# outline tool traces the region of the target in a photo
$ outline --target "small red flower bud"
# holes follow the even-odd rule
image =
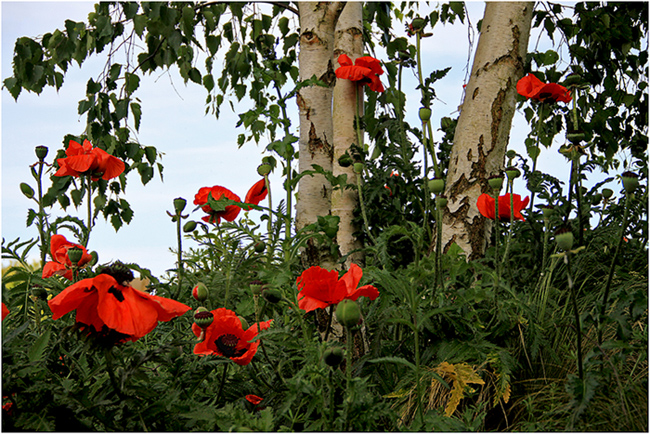
[[[209,293],[207,288],[203,283],[199,283],[193,288],[192,293],[193,297],[198,301],[201,302],[205,301],[208,297]]]

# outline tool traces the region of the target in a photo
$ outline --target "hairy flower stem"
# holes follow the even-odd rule
[[[584,380],[583,371],[582,348],[582,337],[580,319],[576,296],[576,291],[571,277],[570,258],[570,252],[565,252],[564,257],[564,261],[567,267],[567,277],[570,293],[571,302],[573,306],[576,331],[577,356],[578,372],[580,380]]]
[[[509,190],[510,196],[510,225],[506,242],[506,246],[505,250],[504,255],[501,262],[502,266],[506,264],[507,257],[509,252],[509,249],[511,241],[514,222],[513,186],[513,180],[509,178],[507,190]],[[498,202],[498,196],[496,201]],[[494,217],[498,218],[498,215]]]
[[[88,218],[86,238],[83,241],[83,246],[87,248],[91,231],[93,225],[92,218],[92,180],[90,176],[87,176],[87,187],[88,191],[87,210]]]
[[[626,193],[626,201],[624,211],[623,221],[621,225],[621,229],[619,239],[612,260],[606,284],[603,291],[602,304],[599,318],[598,319],[598,344],[602,346],[602,336],[603,334],[602,325],[607,309],[609,293],[612,281],[616,263],[621,248],[624,241],[626,229],[627,229],[629,214],[629,210],[633,196],[633,193]]]
[[[366,232],[374,245],[376,245],[377,241],[370,231],[367,215],[362,192],[361,175],[360,173],[356,173],[357,186],[360,206],[362,213],[362,215]]]
[[[330,400],[329,405],[329,431],[334,431],[334,424],[336,412],[336,408],[335,393],[336,389],[333,380],[333,369],[329,370],[328,380],[329,396]]]
[[[501,276],[501,266],[498,255],[500,225],[499,212],[499,190],[495,192],[495,220],[494,224],[495,236],[495,263],[496,267],[497,277],[495,284],[495,289],[500,282]]]
[[[269,210],[268,214],[267,231],[268,242],[267,249],[267,264],[270,264],[272,262],[273,250],[273,243],[271,242],[272,236],[272,197],[270,187],[270,183],[269,178],[267,173],[264,176],[265,183],[265,187],[267,191],[268,197],[268,204]]]
[[[353,336],[348,326],[345,326],[346,334],[346,342],[347,346],[346,357],[346,401],[345,424],[345,431],[348,431],[351,408],[353,400],[352,392],[351,388],[352,368],[353,339]]]
[[[38,216],[38,228],[40,240],[41,268],[43,267],[46,261],[47,247],[46,234],[49,230],[46,231],[45,213],[42,201],[42,178],[44,161],[38,161],[38,172],[34,171],[32,165],[32,173],[36,181],[37,187],[37,195],[38,199],[37,201],[39,209]]]
[[[218,405],[221,400],[221,394],[226,380],[229,363],[225,363],[223,369],[221,378],[219,388],[217,392],[217,401],[215,405],[216,406]]]
[[[327,326],[323,340],[326,341],[328,339],[331,327],[332,319],[334,311],[334,307],[333,306],[329,306],[328,321]]]
[[[181,212],[177,212],[177,218],[176,225],[178,248],[177,254],[178,270],[178,281],[177,290],[173,298],[177,300],[181,293],[182,287],[183,272],[182,249],[182,242],[181,223],[182,221],[181,216]]]
[[[292,158],[291,153],[287,152],[282,156],[285,160],[286,168],[286,179],[284,184],[286,192],[286,207],[284,219],[285,221],[285,241],[288,242],[291,236],[291,223],[292,201],[292,190],[291,186],[292,180],[292,170],[291,166],[292,162]],[[286,98],[282,96],[280,89],[276,81],[275,87],[278,98],[278,105],[280,106],[282,114],[282,119],[288,122],[283,122],[285,137],[289,137],[291,134],[289,126],[290,124],[286,109]],[[285,261],[288,260],[288,252],[285,252]],[[267,184],[267,188],[270,196],[270,190]]]
[[[542,102],[539,107],[537,128],[536,137],[535,149],[533,157],[533,162],[532,171],[533,177],[536,170],[536,165],[539,152],[539,148],[541,131],[542,123],[544,108],[545,106],[543,102]],[[535,191],[531,191],[531,198],[529,208],[529,210],[533,211],[533,205],[535,197]]]

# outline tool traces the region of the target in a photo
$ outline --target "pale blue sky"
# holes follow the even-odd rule
[[[185,85],[174,68],[170,74],[160,73],[142,78],[137,96],[142,102],[143,117],[138,139],[144,145],[153,145],[163,154],[164,182],[157,176],[146,186],[142,186],[137,174],[130,175],[125,197],[135,212],[133,221],[116,232],[109,223],[99,219],[91,237],[89,249],[98,251],[102,263],[118,259],[125,262],[135,262],[159,275],[174,266],[176,257],[168,249],[176,247],[175,228],[165,211],[172,210],[172,199],[181,196],[188,200],[187,212],[193,208],[192,201],[195,193],[203,186],[224,185],[243,198],[250,186],[259,179],[256,169],[262,158],[263,145],[248,144],[237,150],[236,137],[243,131],[233,128],[239,118],[224,104],[220,120],[205,114],[205,90],[194,84]],[[89,77],[97,78],[106,58],[94,56],[81,67],[71,66],[59,93],[48,87],[40,96],[23,92],[16,103],[6,89],[2,92],[2,235],[8,242],[18,237],[24,240],[38,236],[35,227],[25,228],[27,209],[36,205],[23,196],[18,187],[21,182],[35,184],[27,167],[36,161],[34,146],[45,145],[51,149],[47,161],[51,162],[56,149],[60,148],[65,134],[79,134],[84,130],[85,117],[77,114],[77,102],[84,97],[86,83]],[[88,13],[93,10],[93,2],[2,2],[2,80],[11,75],[11,62],[15,40],[22,36],[35,37],[62,27],[65,20],[86,21]],[[423,68],[425,72],[452,66],[452,72],[436,84],[436,91],[440,100],[433,104],[433,125],[439,125],[439,118],[452,115],[461,101],[468,56],[467,26],[457,22],[454,26],[436,26],[433,37],[424,40]],[[568,176],[568,167],[554,149],[542,152],[537,167],[565,181]],[[419,92],[413,78],[409,76],[403,88],[412,89],[407,95],[408,122],[418,125]],[[512,148],[525,155],[523,140],[530,129],[520,113],[515,119],[510,141]],[[468,8],[473,26],[483,16],[484,2],[468,2]],[[284,194],[277,175],[271,178],[275,205]],[[68,207],[69,213],[85,220],[85,210]],[[294,112],[292,129],[297,136],[298,121]],[[531,47],[538,40],[535,33],[531,38]],[[64,214],[55,205],[54,214]],[[197,220],[202,214],[198,212],[191,216]],[[519,192],[526,194],[522,181]],[[433,134],[439,139],[439,132]]]

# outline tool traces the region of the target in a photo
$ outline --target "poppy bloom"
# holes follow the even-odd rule
[[[384,73],[379,60],[369,56],[358,57],[353,64],[352,60],[345,54],[341,54],[338,59],[338,62],[341,66],[335,70],[336,76],[341,79],[347,79],[362,84],[366,84],[372,90],[376,92],[384,92],[384,88],[378,76]]]
[[[159,321],[168,321],[187,312],[190,307],[177,301],[149,294],[121,284],[112,276],[108,274],[100,274],[93,278],[84,279],[70,286],[48,302],[55,320],[76,309],[76,322],[90,327],[102,335],[106,335],[117,332],[117,342],[130,341],[135,341],[152,331],[157,325]]]
[[[389,191],[389,195],[392,196],[393,194],[391,188],[387,185],[383,186]],[[390,177],[396,176],[399,177],[399,173],[395,171],[391,171],[393,172],[390,175]]]
[[[544,83],[533,74],[531,73],[519,80],[516,86],[517,91],[520,95],[543,102],[555,102],[560,101],[566,103],[571,102],[571,93],[564,87],[555,83]]]
[[[250,342],[258,335],[258,331],[269,328],[272,320],[254,324],[246,330],[243,330],[240,318],[233,311],[223,308],[219,308],[211,312],[214,318],[212,323],[205,329],[203,341],[195,345],[194,350],[194,354],[201,355],[215,355],[229,358],[234,362],[241,366],[249,364],[256,352],[260,341]],[[195,322],[192,326],[192,330],[197,337],[201,337],[202,329]]]
[[[245,399],[254,405],[257,405],[264,399],[255,395],[250,394],[245,396]]]
[[[93,181],[97,181],[100,177],[105,180],[109,180],[118,176],[125,170],[125,165],[123,161],[111,155],[99,148],[94,148],[88,140],[84,140],[83,146],[75,141],[71,140],[66,151],[67,157],[58,159],[59,170],[53,176],[73,176],[78,177],[84,175],[90,175]]]
[[[77,248],[82,250],[82,255],[76,266],[82,266],[93,260],[92,257],[82,245],[69,242],[64,236],[56,234],[50,238],[50,253],[53,260],[45,264],[43,268],[42,277],[47,278],[55,275],[60,275],[70,280],[73,278],[72,273],[72,263],[68,255],[68,250],[72,248]]]
[[[495,219],[495,199],[486,193],[480,195],[477,201],[477,206],[481,215],[489,219]],[[508,193],[499,197],[499,219],[502,221],[509,221],[511,216],[510,209],[510,194]],[[529,198],[528,196],[522,201],[520,194],[514,194],[513,197],[514,218],[525,222],[525,220],[521,213],[522,209],[526,208],[529,202]]]
[[[201,206],[203,211],[210,215],[201,218],[205,221],[211,223],[219,223],[221,218],[223,218],[228,221],[233,221],[239,213],[241,209],[238,205],[227,205],[224,210],[220,211],[213,210],[208,203],[208,196],[211,195],[214,200],[218,200],[223,197],[225,197],[234,201],[241,202],[240,198],[231,191],[224,187],[220,186],[215,186],[211,187],[202,187],[196,195],[193,204]]]
[[[10,312],[6,305],[3,302],[2,304],[2,315],[1,319],[4,320],[5,318]]]
[[[268,191],[266,187],[266,183],[265,179],[261,179],[261,180],[255,183],[249,190],[246,195],[245,202],[250,204],[257,205],[268,196]],[[252,208],[244,206],[243,208],[247,211]]]
[[[356,264],[352,264],[349,270],[339,280],[337,271],[328,271],[320,267],[316,266],[311,267],[303,272],[296,282],[299,290],[298,297],[297,295],[299,308],[309,312],[319,308],[324,308],[331,305],[337,304],[344,299],[349,299],[355,301],[362,296],[368,297],[372,300],[376,299],[380,292],[373,285],[367,285],[357,288],[358,284],[361,279],[363,273],[360,267]]]

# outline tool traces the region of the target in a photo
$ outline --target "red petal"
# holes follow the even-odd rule
[[[53,319],[55,320],[76,309],[88,298],[96,297],[96,291],[93,283],[96,278],[91,279],[84,279],[70,286],[49,301],[48,304],[53,314]]]
[[[536,98],[540,90],[545,84],[540,80],[533,74],[529,73],[528,75],[519,80],[516,86],[517,92],[521,95],[528,98]]]
[[[490,195],[483,193],[478,198],[477,203],[477,207],[481,215],[489,219],[495,219],[495,200]]]
[[[5,318],[10,312],[6,305],[3,302],[2,305],[2,320],[6,319]]]

